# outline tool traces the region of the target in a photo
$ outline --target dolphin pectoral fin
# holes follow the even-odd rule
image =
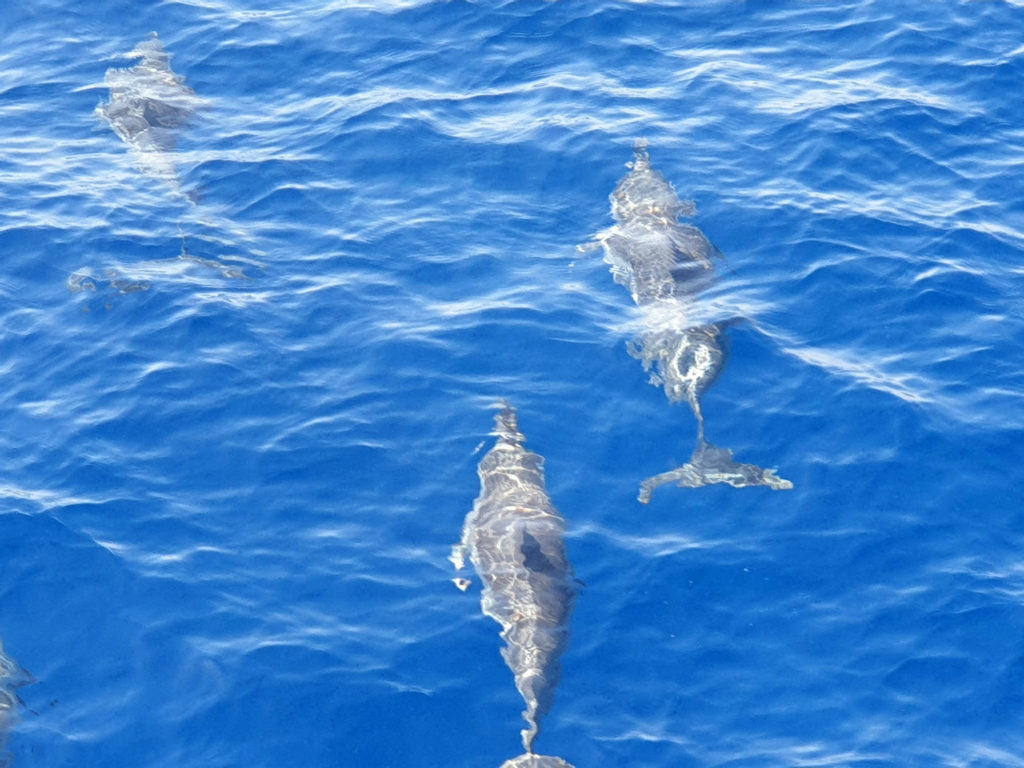
[[[591,239],[583,243],[577,244],[576,248],[576,252],[580,254],[589,254],[603,247],[607,238],[614,232],[614,228],[599,231],[593,235]]]
[[[16,665],[5,674],[6,679],[2,683],[12,692],[18,688],[35,684],[37,680],[28,670]],[[24,706],[24,703],[18,695],[14,694],[19,703]]]
[[[642,503],[649,503],[655,489],[662,485],[675,482],[681,487],[695,488],[720,483],[725,483],[738,488],[743,487],[764,486],[776,490],[788,490],[793,488],[793,483],[778,476],[776,469],[767,469],[751,464],[735,462],[731,451],[701,440],[689,461],[680,467],[644,480],[637,499]]]
[[[465,566],[465,560],[467,553],[467,549],[464,543],[460,541],[452,546],[452,549],[448,559],[454,566],[456,570],[462,570]]]
[[[717,258],[725,267],[728,271],[734,275],[738,275],[729,262],[726,256],[719,248],[709,241],[708,242],[710,249],[709,254],[710,258]]]
[[[465,561],[467,554],[467,546],[461,541],[453,545],[451,553],[448,559],[453,563],[456,571],[461,571],[465,566]],[[473,582],[470,579],[462,577],[454,577],[451,580],[459,590],[465,592]]]

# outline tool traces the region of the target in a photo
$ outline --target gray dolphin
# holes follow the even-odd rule
[[[20,700],[15,691],[20,687],[34,682],[33,677],[14,660],[4,653],[2,643],[0,641],[0,768],[9,765],[8,756],[6,752],[6,744],[9,733],[16,723],[17,708]]]
[[[601,246],[615,280],[629,289],[636,304],[657,321],[630,342],[628,350],[651,375],[651,384],[662,385],[671,403],[688,402],[698,422],[697,446],[689,462],[676,469],[644,480],[638,499],[646,504],[657,486],[671,482],[691,488],[716,483],[727,483],[736,487],[765,486],[774,489],[791,489],[793,483],[778,477],[775,471],[733,461],[731,452],[707,442],[701,398],[719,376],[729,358],[725,329],[734,321],[688,326],[685,317],[700,293],[712,283],[715,271],[712,258],[721,254],[698,227],[681,223],[679,217],[692,217],[696,212],[694,204],[680,200],[673,187],[651,164],[645,139],[636,143],[630,172],[620,181],[610,198],[615,226],[598,235],[592,246]]]
[[[495,418],[496,443],[478,464],[481,491],[465,521],[461,540],[453,549],[451,560],[461,571],[468,556],[483,583],[481,603],[483,613],[495,619],[502,627],[501,636],[507,644],[501,653],[515,676],[516,686],[527,705],[523,715],[529,726],[521,732],[526,755],[505,764],[510,767],[553,768],[564,765],[559,759],[533,755],[533,743],[539,731],[541,718],[550,710],[560,675],[560,660],[569,640],[569,621],[578,587],[564,547],[565,523],[546,492],[542,457],[524,448],[525,437],[518,429],[516,410],[505,403]]]
[[[99,104],[95,113],[107,122],[115,133],[131,147],[145,172],[162,178],[178,190],[177,172],[171,154],[177,146],[177,130],[185,124],[203,103],[184,82],[184,78],[170,68],[171,55],[165,51],[157,35],[154,31],[150,37],[137,45],[125,58],[141,60],[133,67],[108,69],[104,79],[110,91],[109,102]]]

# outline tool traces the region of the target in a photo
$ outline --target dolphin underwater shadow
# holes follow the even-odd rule
[[[518,430],[516,409],[504,402],[495,419],[496,442],[477,467],[482,489],[466,518],[460,542],[453,547],[451,559],[457,570],[462,569],[468,556],[482,582],[481,610],[500,624],[506,645],[501,654],[514,675],[516,686],[527,705],[523,715],[529,726],[521,732],[526,753],[503,764],[502,768],[573,768],[559,758],[535,755],[532,749],[543,717],[550,710],[561,672],[560,661],[569,641],[569,623],[578,588],[564,545],[565,522],[547,495],[542,457],[524,448],[525,436]],[[456,578],[456,584],[465,590],[469,581]]]
[[[178,132],[204,103],[184,82],[185,78],[175,73],[170,66],[171,55],[166,52],[157,34],[153,33],[124,57],[141,60],[133,67],[107,69],[105,82],[109,89],[109,101],[96,106],[95,114],[107,122],[113,131],[131,148],[141,170],[168,183],[174,191],[183,194],[174,159]]]
[[[14,660],[4,653],[2,643],[0,641],[0,768],[8,768],[11,764],[6,748],[9,733],[16,724],[17,718],[17,709],[21,702],[19,697],[15,692],[17,688],[35,682],[33,677]]]
[[[679,218],[696,215],[694,204],[680,200],[670,182],[651,166],[646,140],[637,141],[629,171],[610,196],[614,226],[598,234],[593,242],[579,247],[581,251],[601,247],[615,281],[629,289],[636,305],[643,310],[648,328],[627,344],[630,355],[641,361],[653,385],[662,385],[671,403],[688,402],[698,424],[697,445],[688,463],[642,481],[638,499],[647,504],[657,486],[673,482],[682,487],[697,487],[724,482],[735,487],[764,486],[774,489],[792,489],[792,482],[778,477],[776,470],[734,461],[731,451],[707,442],[701,398],[723,371],[728,357],[726,329],[737,320],[687,326],[686,317],[702,291],[711,286],[715,276],[713,257],[722,255],[697,226],[680,223]]]

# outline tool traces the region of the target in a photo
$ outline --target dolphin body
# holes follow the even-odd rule
[[[502,625],[501,636],[507,644],[501,653],[515,676],[516,686],[527,705],[523,715],[529,726],[521,732],[526,754],[505,763],[502,768],[573,768],[559,758],[534,755],[532,745],[539,731],[541,718],[550,710],[560,675],[560,659],[568,643],[570,618],[578,586],[564,547],[565,523],[546,492],[542,457],[524,448],[525,437],[518,429],[516,409],[505,403],[495,418],[496,443],[478,464],[481,491],[465,521],[461,540],[453,549],[451,560],[459,571],[463,568],[467,554],[483,583],[481,611]]]
[[[9,756],[6,751],[6,745],[8,734],[15,724],[17,711],[20,700],[15,692],[17,688],[34,682],[33,677],[15,661],[3,652],[2,642],[0,642],[0,768],[7,768],[10,764]]]
[[[109,102],[99,104],[95,113],[107,122],[115,133],[131,147],[143,171],[166,181],[178,192],[180,186],[172,154],[177,145],[177,130],[187,122],[202,103],[191,88],[184,84],[184,78],[170,68],[171,55],[165,51],[158,35],[154,32],[125,57],[140,60],[134,67],[107,69],[105,82],[110,92]]]
[[[673,187],[659,171],[652,169],[646,141],[636,143],[630,172],[620,181],[610,198],[615,226],[598,235],[592,246],[601,246],[615,281],[629,289],[636,304],[643,309],[651,327],[631,341],[627,349],[651,374],[651,384],[662,385],[670,402],[688,402],[698,422],[697,445],[689,463],[643,481],[638,499],[646,504],[657,487],[673,481],[684,487],[698,487],[715,483],[727,483],[735,487],[764,486],[774,489],[791,489],[792,483],[777,476],[776,471],[734,461],[731,452],[707,442],[700,398],[714,383],[727,363],[728,349],[724,331],[734,320],[687,327],[686,314],[701,292],[711,284],[715,275],[712,257],[721,255],[698,227],[678,222],[680,217],[695,216],[695,205],[680,200]]]

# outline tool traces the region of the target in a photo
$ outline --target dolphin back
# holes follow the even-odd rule
[[[703,418],[699,403],[700,399],[718,378],[728,359],[728,342],[722,331],[723,324],[709,324],[681,330],[654,330],[639,335],[628,344],[629,354],[642,362],[645,370],[651,374],[651,384],[662,385],[669,400],[674,403],[684,402],[689,403],[697,418],[703,433]]]

